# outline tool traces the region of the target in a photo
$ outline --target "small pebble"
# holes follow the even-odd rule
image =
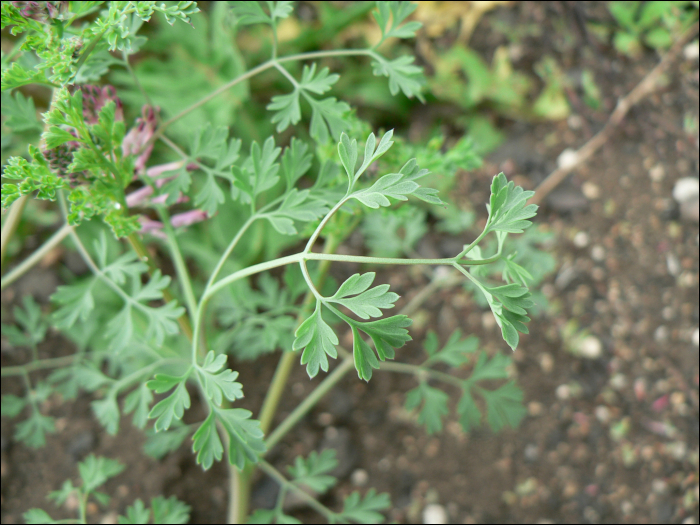
[[[667,268],[670,275],[674,276],[678,276],[681,272],[681,266],[678,257],[671,253],[667,253],[666,256]]]
[[[577,347],[578,355],[584,358],[591,359],[596,359],[600,357],[602,353],[602,344],[598,338],[594,336],[589,336],[581,340]]]
[[[693,41],[695,42],[691,42],[684,47],[683,52],[684,57],[689,60],[697,60],[700,55],[700,47],[697,41]]]
[[[559,386],[558,386],[555,392],[557,398],[561,400],[565,400],[569,399],[571,395],[571,390],[568,384],[563,384]]]
[[[594,260],[598,262],[602,262],[605,258],[605,250],[602,246],[598,245],[596,245],[592,247],[591,252],[591,256]]]
[[[661,325],[654,331],[654,340],[659,343],[666,342],[669,337],[669,329],[665,325]]]
[[[607,406],[602,405],[595,407],[595,416],[598,421],[605,424],[610,421],[611,416],[610,411]]]
[[[649,176],[653,182],[658,182],[662,181],[665,177],[665,172],[664,168],[662,164],[657,164],[649,170]]]
[[[448,523],[447,518],[447,514],[445,509],[442,505],[436,504],[429,504],[424,508],[422,517],[424,524],[444,524]]]
[[[581,231],[576,233],[573,239],[573,244],[578,248],[584,248],[588,246],[590,240],[589,235],[585,232]]]
[[[624,389],[627,385],[627,380],[626,376],[620,373],[616,373],[610,380],[610,385],[616,390],[620,390]]]
[[[700,183],[697,177],[684,177],[677,180],[673,189],[673,198],[679,203],[690,202],[698,199],[700,195]]]
[[[547,374],[551,373],[554,367],[554,360],[551,354],[545,352],[540,355],[539,361],[540,365],[542,371]]]
[[[590,200],[597,200],[600,196],[600,190],[599,186],[591,182],[585,182],[582,186],[581,190],[585,197]]]
[[[578,153],[574,150],[570,148],[567,148],[560,154],[557,160],[557,164],[560,169],[567,169],[571,168],[577,164],[578,160]]]
[[[366,470],[362,469],[357,469],[351,473],[351,483],[356,486],[361,487],[366,485],[369,480],[369,476]]]
[[[524,456],[527,461],[532,462],[536,461],[539,457],[539,449],[537,445],[533,443],[526,445],[524,452]]]
[[[692,337],[692,341],[695,346],[700,346],[700,330],[697,328],[696,328],[693,333]]]
[[[658,494],[662,494],[666,492],[668,486],[667,482],[666,482],[662,479],[657,478],[657,479],[652,480],[652,490],[653,492]]]

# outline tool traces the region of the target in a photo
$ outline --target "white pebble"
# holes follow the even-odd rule
[[[696,328],[693,333],[692,338],[692,342],[693,342],[695,346],[700,346],[700,330],[697,328]]]
[[[601,341],[597,337],[593,336],[588,336],[581,340],[577,347],[578,353],[580,356],[589,359],[596,359],[600,357],[603,349]]]
[[[351,481],[353,485],[360,487],[366,485],[369,480],[369,476],[366,470],[362,469],[356,469],[351,475]]]
[[[649,170],[649,176],[653,182],[659,182],[665,178],[665,170],[663,164],[657,164]]]
[[[448,523],[447,518],[447,514],[445,509],[442,505],[436,504],[429,504],[424,508],[423,513],[423,524],[444,524]]]
[[[700,55],[700,47],[697,40],[686,45],[683,50],[684,57],[689,60],[697,60]]]
[[[565,400],[569,399],[571,395],[571,390],[568,384],[563,384],[559,386],[558,386],[555,392],[557,398],[561,400]]]
[[[557,160],[557,164],[560,169],[567,169],[571,168],[577,164],[578,160],[578,152],[570,148],[567,148],[560,154]]]
[[[582,191],[585,197],[590,200],[597,200],[600,196],[600,190],[599,186],[591,182],[585,182],[582,186]]]
[[[626,376],[620,373],[616,373],[618,374],[613,375],[610,380],[610,384],[612,388],[618,391],[624,389],[627,385],[627,380]]]
[[[573,239],[573,244],[578,248],[584,248],[588,245],[590,240],[589,235],[585,232],[581,231],[576,233]]]
[[[610,421],[611,415],[610,411],[607,406],[601,405],[596,407],[594,412],[597,420],[604,424]]]
[[[693,201],[698,199],[700,194],[700,183],[697,177],[684,177],[677,180],[673,189],[673,196],[676,201],[680,203]]]
[[[598,245],[596,245],[592,247],[591,252],[591,256],[594,260],[598,262],[602,262],[605,258],[605,250],[602,246]]]

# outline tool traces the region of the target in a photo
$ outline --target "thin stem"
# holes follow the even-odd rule
[[[317,500],[311,496],[300,487],[286,479],[283,474],[282,474],[270,464],[264,460],[261,459],[259,465],[262,470],[277,481],[281,486],[294,491],[303,499],[315,510],[325,517],[329,522],[334,523],[338,515],[332,511]]]
[[[141,93],[149,106],[154,107],[154,105],[148,94],[143,87],[138,78],[135,72],[131,66],[129,62],[129,58],[126,52],[122,51],[123,62],[125,66],[132,78],[138,89]]]
[[[472,249],[475,246],[489,233],[488,226],[488,220],[484,229],[480,235],[455,258],[455,260],[461,259],[467,255]]]
[[[307,413],[322,398],[353,368],[353,359],[350,357],[345,359],[337,366],[333,370],[284,420],[265,440],[267,451],[271,450]],[[382,367],[387,364],[383,362]]]
[[[135,232],[126,237],[129,243],[141,260],[147,264],[149,269],[149,275],[152,276],[158,268],[139,237]],[[193,337],[193,333],[189,318],[184,314],[178,317],[177,321],[188,340],[192,341]],[[162,291],[164,303],[169,303],[175,299],[168,289],[165,287]]]
[[[436,379],[453,385],[462,388],[463,386],[464,380],[458,378],[445,373],[426,368],[422,366],[405,363],[389,362],[388,361],[381,364],[380,371],[387,371],[408,374],[419,377],[426,377]]]
[[[244,234],[253,223],[259,216],[253,215],[246,220],[232,240],[219,260],[206,285],[205,292],[212,286],[226,261]]]
[[[0,281],[0,290],[11,284],[24,274],[36,264],[49,252],[60,243],[73,231],[74,227],[66,223],[25,260],[5,275]]]
[[[3,367],[0,371],[0,377],[5,377],[21,375],[25,373],[30,373],[35,371],[62,367],[68,365],[72,364],[75,359],[76,355],[72,355],[56,358],[46,359],[33,361],[27,364],[23,365]]]
[[[166,235],[172,258],[174,262],[177,274],[184,293],[190,317],[191,318],[195,315],[197,307],[197,302],[194,293],[190,276],[179,246],[174,230],[170,221],[170,217],[168,212],[164,206],[158,206],[157,211],[164,227],[164,231]]]
[[[23,195],[12,204],[9,212],[4,221],[0,235],[0,266],[4,263],[5,256],[10,239],[14,233],[20,221],[22,213],[26,204],[28,197],[27,195]]]

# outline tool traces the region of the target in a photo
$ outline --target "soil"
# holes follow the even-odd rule
[[[368,385],[350,373],[267,458],[283,472],[295,456],[330,445],[338,449],[340,482],[322,501],[335,509],[351,490],[373,488],[391,493],[392,507],[386,517],[399,523],[421,522],[426,504],[440,503],[452,523],[650,523],[698,523],[699,366],[698,361],[698,223],[681,211],[671,195],[676,179],[698,176],[698,131],[684,129],[684,118],[698,118],[698,58],[680,57],[666,75],[666,86],[631,110],[612,140],[546,199],[536,220],[540,227],[553,233],[557,270],[541,286],[550,306],[533,321],[514,356],[513,374],[524,391],[528,414],[519,428],[494,435],[485,428],[465,435],[451,417],[443,433],[429,437],[403,409],[406,391],[416,385],[412,377],[379,371]],[[146,501],[159,494],[174,495],[191,505],[194,524],[225,521],[227,502],[227,472],[220,463],[204,474],[186,445],[159,462],[142,455],[143,435],[125,418],[116,437],[106,435],[90,413],[90,397],[82,394],[75,403],[59,404],[49,400],[43,408],[57,419],[58,433],[48,437],[48,446],[35,450],[11,442],[15,422],[2,419],[2,523],[22,523],[21,513],[32,507],[44,508],[56,519],[76,516],[70,505],[58,509],[45,495],[77,476],[76,463],[90,453],[118,459],[129,467],[103,487],[113,498],[108,508],[89,506],[89,521],[109,523],[138,497]],[[580,101],[581,92],[575,85],[568,93],[574,115],[560,122],[501,122],[507,141],[477,170],[459,175],[456,198],[484,203],[491,177],[500,171],[532,190],[553,167],[562,149],[579,147],[603,126],[611,109],[659,60],[650,49],[638,60],[631,60],[600,44],[587,44],[585,34],[561,31],[569,21],[564,3],[522,3],[485,14],[470,43],[487,55],[507,40],[495,27],[509,21],[542,27],[541,35],[520,38],[518,68],[525,68],[549,53],[572,79],[585,68],[591,70],[602,93],[602,108],[595,112]],[[496,326],[464,290],[459,287],[434,294],[423,304],[412,342],[398,352],[400,361],[419,363],[425,328],[434,326],[443,342],[455,328],[478,335],[487,351],[507,351]],[[244,406],[257,411],[277,362],[277,355],[237,366],[246,387]],[[279,423],[322,379],[308,380],[302,367],[296,367],[276,419]],[[423,273],[391,271],[378,276],[402,297],[399,308],[428,281]],[[573,329],[600,342],[600,354],[587,358],[570,351]],[[262,476],[253,489],[253,506],[274,505],[277,486]],[[41,357],[57,357],[73,351],[59,335],[53,333],[40,347]],[[32,286],[22,281],[3,294],[3,312]],[[26,356],[3,345],[2,366],[20,363]],[[318,521],[318,515],[294,507],[289,513],[304,521]],[[21,393],[21,383],[3,380],[2,393]],[[191,418],[202,408],[194,397]],[[59,281],[50,275],[41,287]],[[431,240],[440,251],[441,236]]]

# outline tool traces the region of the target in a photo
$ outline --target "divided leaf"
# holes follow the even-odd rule
[[[438,345],[437,336],[433,330],[428,333],[424,347],[430,357],[424,365],[428,365],[436,361],[445,363],[452,367],[458,367],[464,364],[470,360],[470,354],[474,353],[478,347],[479,343],[479,339],[473,335],[462,339],[461,330],[456,329],[441,350],[437,351]]]
[[[392,308],[399,296],[392,292],[388,292],[389,288],[389,284],[383,284],[368,290],[376,275],[373,271],[362,275],[355,274],[346,280],[332,297],[328,298],[328,301],[340,304],[349,309],[359,317],[363,319],[368,319],[371,317],[381,317],[382,313],[380,309],[385,309]]]
[[[512,380],[493,391],[482,390],[481,393],[485,400],[487,405],[487,420],[492,430],[496,433],[505,426],[516,428],[527,413],[527,409],[523,405],[523,392]]]
[[[297,456],[294,465],[288,467],[288,471],[293,477],[296,484],[303,485],[310,488],[321,496],[337,482],[337,478],[327,474],[335,469],[338,465],[335,450],[331,449],[325,449],[319,454],[313,450],[307,459]]]
[[[298,328],[295,333],[296,338],[293,345],[294,351],[304,348],[301,358],[301,365],[307,364],[307,373],[311,379],[316,376],[320,368],[324,371],[328,371],[329,364],[327,356],[337,359],[337,350],[335,347],[339,342],[338,338],[333,330],[323,319],[321,311],[321,301],[317,300],[315,311]]]
[[[368,524],[381,523],[385,521],[384,517],[379,511],[388,509],[391,505],[389,494],[385,493],[377,494],[375,489],[370,489],[363,499],[357,490],[345,498],[342,511],[339,515],[339,519],[352,521],[358,523]]]
[[[174,420],[178,420],[182,419],[185,409],[189,408],[191,404],[190,398],[186,388],[186,383],[187,375],[183,376],[171,376],[164,374],[156,374],[153,380],[147,382],[146,386],[157,393],[163,393],[175,387],[175,390],[167,397],[156,404],[151,410],[148,416],[150,419],[157,418],[154,427],[157,432],[169,429]]]
[[[196,369],[200,382],[210,401],[217,406],[221,406],[224,397],[230,401],[243,398],[242,384],[235,381],[239,374],[229,369],[222,370],[226,363],[226,355],[220,355],[216,357],[215,351],[209,351],[202,366]]]
[[[353,335],[353,353],[355,365],[359,378],[369,382],[372,376],[372,369],[379,369],[378,356],[381,361],[395,358],[395,348],[399,348],[412,339],[405,328],[411,325],[412,320],[404,315],[399,315],[368,322],[361,322],[355,321],[341,314],[341,316],[351,327]],[[373,340],[377,355],[360,336],[359,331],[365,332]]]
[[[312,196],[310,190],[299,190],[294,187],[285,197],[282,203],[275,211],[262,215],[269,220],[272,225],[279,233],[287,235],[294,235],[298,233],[294,225],[294,220],[304,222],[313,221],[325,215],[329,210],[326,204]]]
[[[406,409],[410,411],[422,405],[418,418],[418,423],[425,426],[429,435],[442,430],[442,420],[449,412],[447,404],[449,400],[449,396],[441,390],[430,386],[425,382],[421,382],[419,386],[407,392],[406,405]]]
[[[393,60],[380,59],[372,62],[374,76],[385,76],[389,78],[389,86],[391,95],[397,95],[400,89],[409,99],[415,96],[422,102],[426,102],[421,92],[422,87],[425,83],[425,79],[422,68],[413,64],[415,57],[406,55]]]
[[[415,36],[415,32],[423,25],[419,22],[411,22],[401,25],[404,20],[418,7],[416,3],[405,1],[383,1],[377,3],[378,11],[374,11],[373,15],[379,26],[383,36],[382,40],[392,37],[399,38],[411,38]],[[389,24],[390,18],[392,23]]]
[[[534,191],[526,191],[512,181],[508,182],[505,176],[502,172],[495,176],[492,182],[489,209],[489,217],[487,225],[487,231],[499,231],[509,233],[521,233],[532,224],[528,219],[536,215],[537,205],[526,205],[527,199],[534,195]]]

